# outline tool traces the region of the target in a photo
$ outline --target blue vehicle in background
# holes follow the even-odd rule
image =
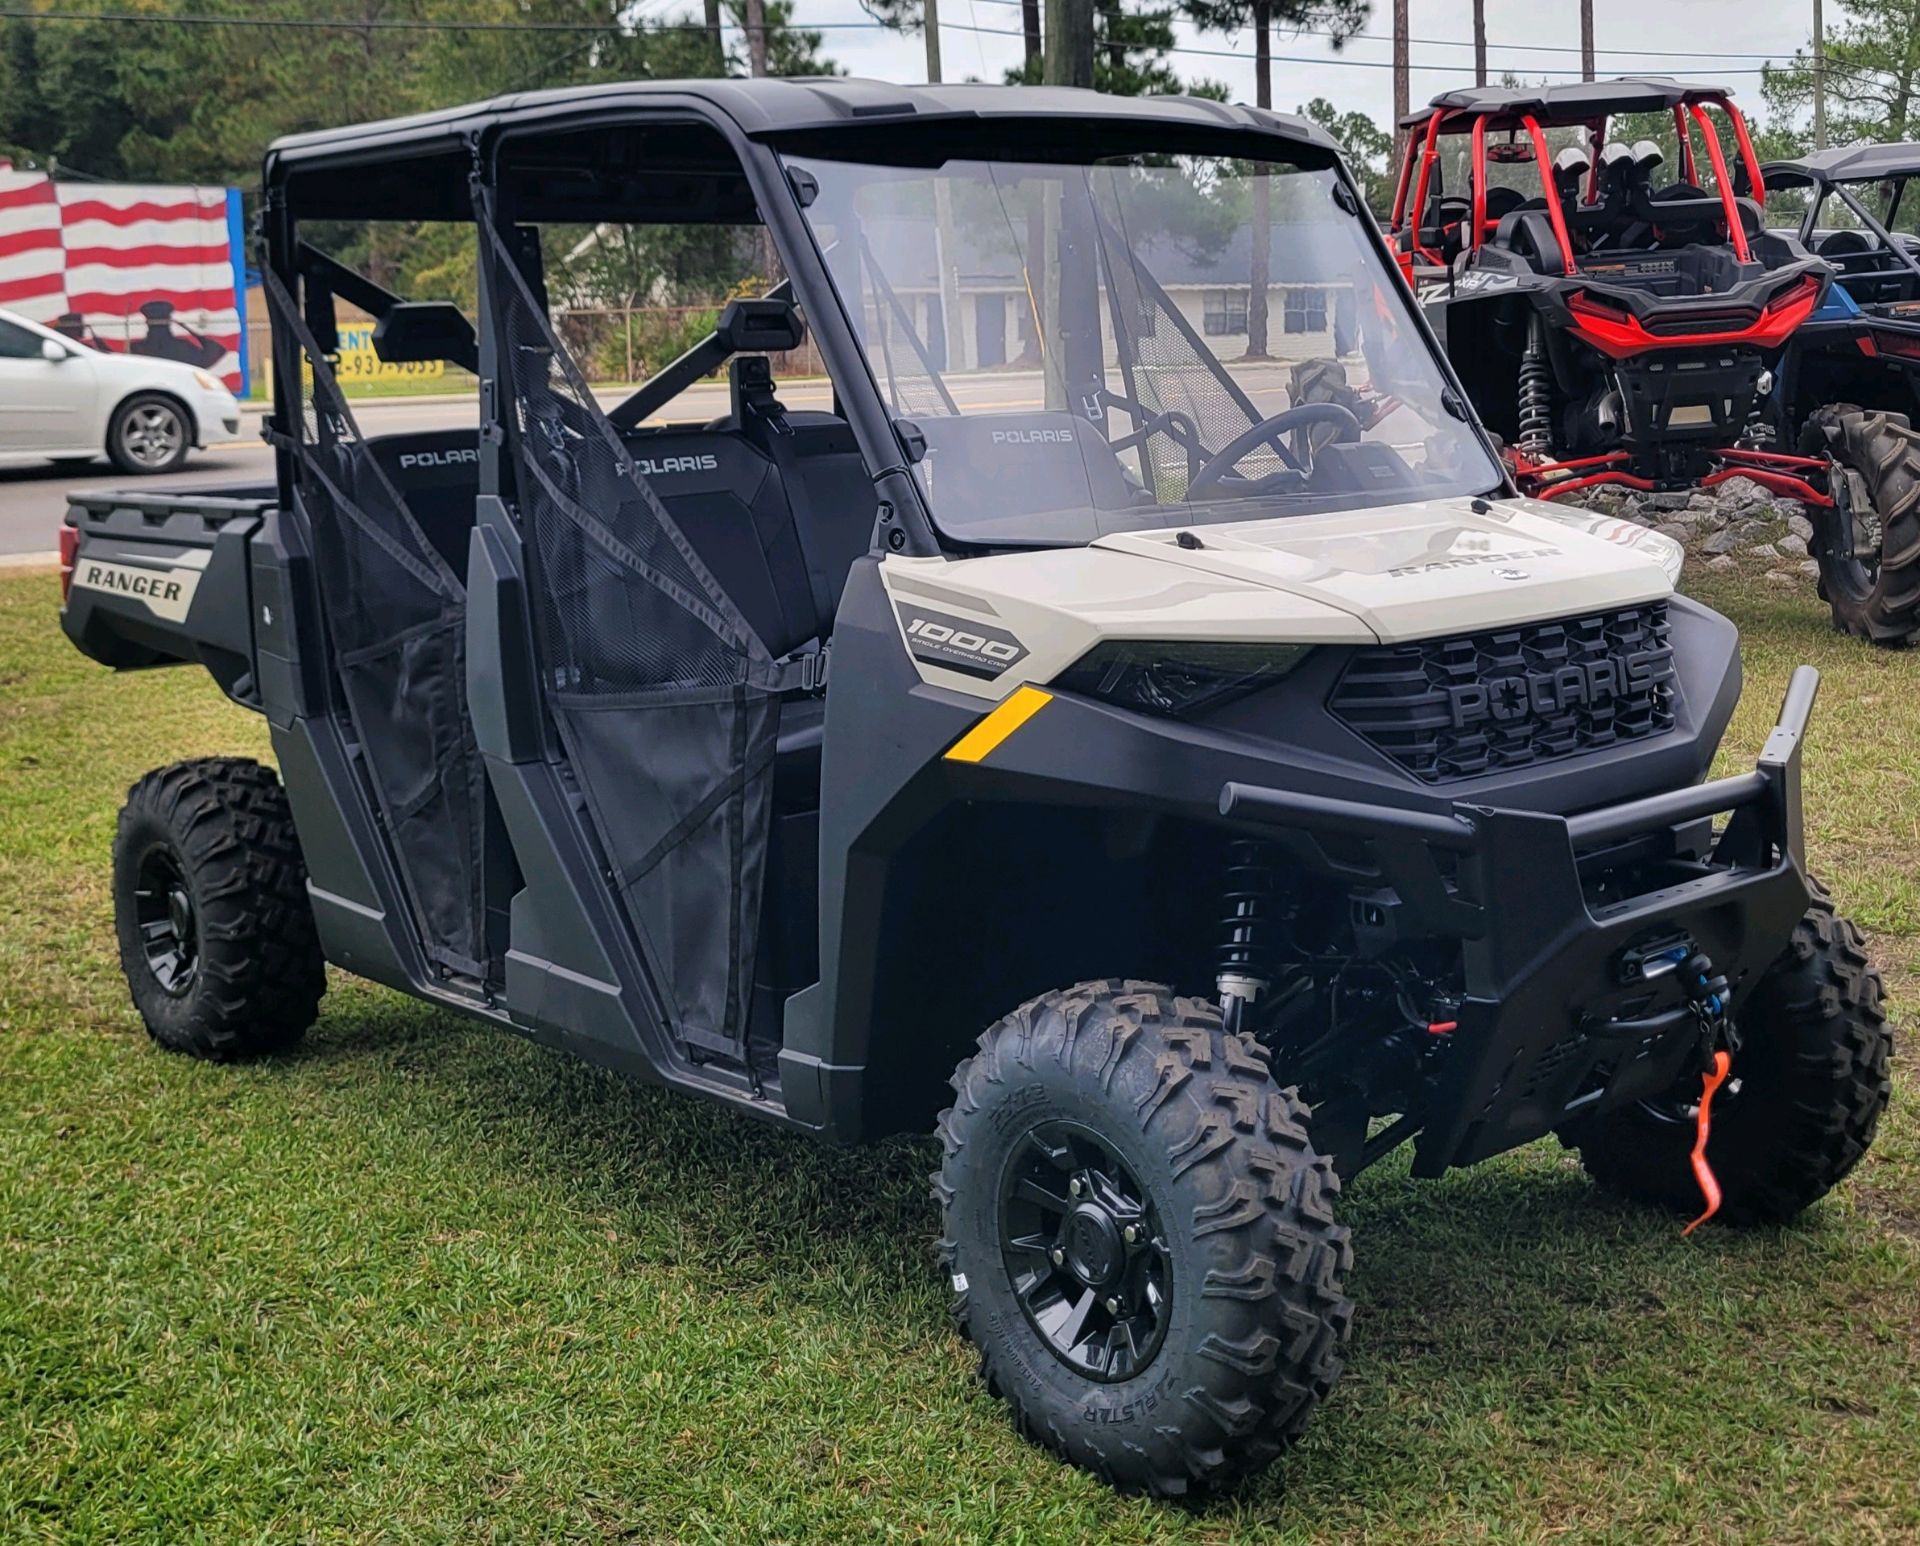
[[[1821,305],[1791,337],[1781,359],[1771,404],[1781,444],[1830,460],[1831,506],[1809,505],[1822,593],[1840,630],[1885,646],[1903,646],[1920,634],[1920,430],[1920,269],[1920,191],[1908,188],[1920,175],[1920,143],[1839,147],[1764,168],[1768,191],[1803,190],[1808,197],[1797,237],[1836,271]]]

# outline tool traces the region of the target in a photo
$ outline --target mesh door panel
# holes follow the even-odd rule
[[[471,976],[485,974],[481,847],[484,773],[473,737],[465,690],[465,589],[423,535],[400,495],[371,455],[331,370],[278,277],[268,272],[266,289],[276,328],[297,339],[312,376],[293,448],[296,499],[312,533],[323,607],[334,644],[336,670],[427,955],[438,964]]]
[[[531,554],[536,636],[553,716],[607,859],[611,877],[673,1033],[693,1049],[737,1045],[745,1034],[771,810],[771,778],[778,709],[777,668],[663,506],[574,367],[490,219],[482,219],[490,303],[497,329],[508,458]]]

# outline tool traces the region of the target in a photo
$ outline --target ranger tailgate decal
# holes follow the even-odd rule
[[[195,567],[144,568],[83,557],[77,560],[71,584],[75,588],[94,590],[127,597],[141,603],[158,618],[177,623],[185,621],[201,576]]]

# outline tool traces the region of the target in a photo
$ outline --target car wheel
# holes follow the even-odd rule
[[[188,412],[179,402],[159,394],[137,394],[116,408],[108,431],[107,452],[116,466],[122,471],[137,476],[175,471],[184,461],[193,440]]]

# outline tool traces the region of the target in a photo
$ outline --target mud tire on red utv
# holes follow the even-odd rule
[[[1862,935],[1816,884],[1813,902],[1781,955],[1762,977],[1738,1018],[1744,1045],[1733,1061],[1731,1081],[1715,1099],[1708,1159],[1725,1195],[1717,1219],[1736,1224],[1774,1224],[1791,1219],[1842,1181],[1870,1146],[1890,1094],[1891,1037],[1882,1004],[1882,980],[1865,953]],[[1612,1192],[1677,1213],[1698,1213],[1703,1203],[1689,1164],[1700,1078],[1689,1074],[1665,1099],[1628,1106],[1574,1139],[1588,1174]]]
[[[1216,1006],[1151,983],[1099,981],[1040,996],[993,1025],[952,1077],[957,1101],[938,1121],[944,1160],[932,1183],[945,1225],[938,1255],[954,1291],[955,1326],[977,1346],[986,1386],[1010,1405],[1020,1433],[1121,1488],[1172,1496],[1228,1484],[1268,1464],[1295,1440],[1342,1370],[1352,1308],[1343,1283],[1352,1260],[1348,1232],[1332,1215],[1340,1181],[1307,1135],[1307,1107],[1272,1081],[1265,1050],[1248,1037],[1226,1034]],[[1108,1201],[1111,1183],[1142,1205],[1101,1248],[1133,1255],[1116,1277],[1127,1306],[1151,1306],[1136,1273],[1160,1285],[1158,1336],[1152,1314],[1110,1316],[1100,1297],[1069,1336],[1091,1321],[1087,1345],[1127,1324],[1142,1329],[1137,1359],[1093,1373],[1070,1363],[1041,1328],[1085,1291],[1084,1258],[1008,1246],[1013,1228],[1079,1249],[1073,1232],[1079,1210]],[[1021,1202],[1032,1176],[1071,1206],[1066,1213]],[[1143,1219],[1137,1248],[1119,1245],[1130,1220]]]
[[[1836,404],[1813,412],[1802,434],[1802,454],[1831,456],[1837,465],[1836,480],[1846,476],[1853,499],[1866,496],[1879,530],[1873,554],[1841,551],[1853,545],[1839,542],[1838,512],[1816,512],[1816,553],[1820,566],[1819,593],[1831,608],[1835,629],[1883,646],[1908,645],[1920,631],[1920,435],[1902,414],[1867,411],[1850,404]],[[1855,521],[1856,542],[1864,527]]]

